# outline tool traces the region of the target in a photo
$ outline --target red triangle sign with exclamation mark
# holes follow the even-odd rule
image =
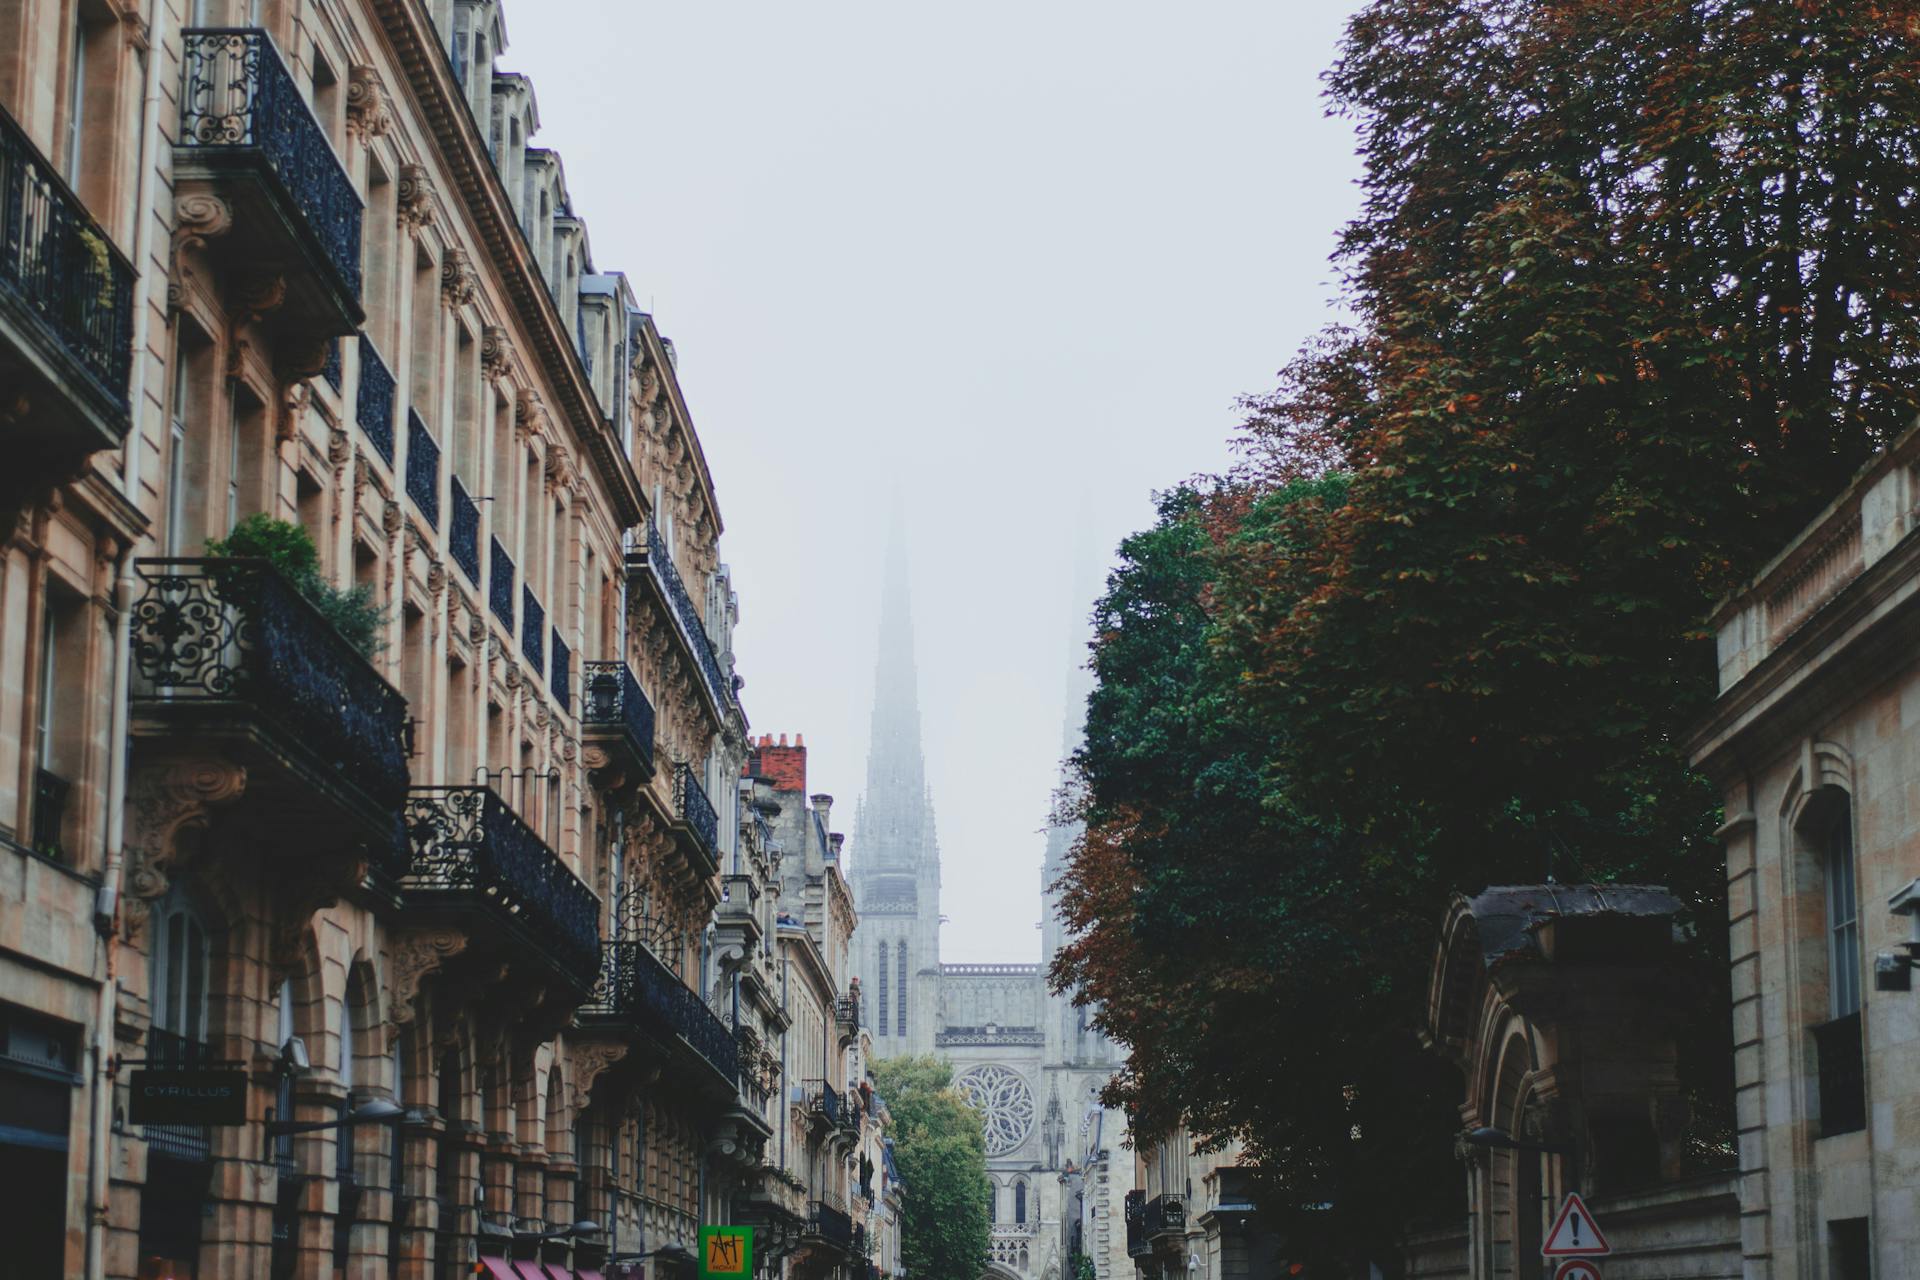
[[[1540,1251],[1544,1257],[1601,1256],[1611,1254],[1611,1249],[1592,1214],[1577,1193],[1569,1192]]]

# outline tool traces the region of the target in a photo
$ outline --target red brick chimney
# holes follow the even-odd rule
[[[804,794],[806,789],[806,750],[802,735],[795,734],[792,746],[788,746],[787,735],[781,734],[776,742],[772,734],[764,734],[750,752],[748,772],[766,778],[776,791]]]

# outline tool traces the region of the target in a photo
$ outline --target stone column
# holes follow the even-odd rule
[[[445,1123],[437,1114],[426,1112],[402,1122],[402,1166],[391,1228],[400,1235],[394,1252],[398,1261],[394,1271],[394,1280],[431,1280],[437,1219],[434,1201],[436,1159]]]

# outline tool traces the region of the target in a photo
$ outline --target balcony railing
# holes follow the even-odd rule
[[[850,1216],[845,1210],[826,1200],[813,1200],[808,1203],[808,1214],[804,1234],[819,1239],[828,1245],[843,1252],[850,1251],[853,1243],[853,1224]]]
[[[426,424],[417,411],[410,409],[408,417],[408,451],[405,480],[406,492],[432,527],[437,528],[439,523],[439,485],[441,452]]]
[[[544,644],[546,637],[546,621],[543,607],[530,588],[523,586],[522,597],[521,648],[524,656],[538,674],[544,667]]]
[[[700,614],[688,592],[655,525],[650,519],[645,525],[646,565],[660,585],[715,702],[722,709],[732,702],[731,684],[723,675]]]
[[[495,537],[490,539],[489,604],[494,614],[511,633],[514,626],[514,564],[503,544]]]
[[[803,1082],[806,1109],[809,1114],[819,1117],[827,1126],[837,1128],[841,1124],[846,1101],[843,1095],[824,1079],[811,1079]]]
[[[681,763],[676,765],[674,780],[674,799],[678,816],[690,828],[709,862],[717,860],[718,840],[718,816],[708,796],[695,778],[691,765]]]
[[[359,340],[360,367],[356,398],[356,418],[362,431],[387,463],[391,464],[394,458],[395,440],[393,423],[395,380],[370,340],[363,333]]]
[[[44,769],[36,769],[35,774],[31,836],[31,846],[35,853],[58,860],[64,857],[64,823],[71,782]]]
[[[260,162],[278,178],[287,213],[295,219],[337,277],[343,292],[357,304],[361,290],[360,259],[362,204],[330,141],[299,92],[269,34],[257,28],[190,28],[183,32],[183,75],[180,147],[219,158],[233,156]]]
[[[590,735],[609,732],[618,734],[626,748],[650,775],[653,770],[655,711],[625,661],[590,661],[583,664],[584,682],[581,718],[584,731]]]
[[[146,587],[132,608],[131,655],[137,677],[135,696],[162,707],[185,707],[198,702],[241,702],[282,727],[293,744],[311,753],[378,804],[397,812],[408,788],[406,700],[338,632],[316,608],[264,560],[238,558],[140,559],[135,566]]]
[[[134,272],[9,114],[0,109],[0,256],[0,285],[25,309],[64,354],[79,365],[96,389],[124,416],[129,410]]]
[[[582,990],[590,988],[600,973],[601,949],[598,932],[599,901],[552,850],[488,787],[415,787],[407,795],[404,815],[412,862],[400,884],[409,903],[432,907],[470,905],[479,907],[522,934],[521,941],[546,953],[568,980]]]
[[[1175,1194],[1163,1194],[1146,1202],[1143,1221],[1144,1234],[1150,1240],[1157,1236],[1185,1234],[1186,1226],[1186,1202],[1184,1196]]]
[[[469,583],[477,588],[481,579],[478,543],[479,525],[479,507],[468,494],[457,473],[449,478],[449,515],[448,544],[450,557],[466,577]]]
[[[551,665],[549,675],[549,687],[557,704],[565,711],[571,711],[571,651],[557,627],[551,630],[550,642]]]
[[[1131,1190],[1126,1193],[1124,1201],[1124,1215],[1127,1251],[1130,1257],[1142,1257],[1151,1253],[1151,1248],[1147,1241],[1144,1229],[1146,1200],[1144,1190]]]
[[[738,1081],[740,1052],[732,1031],[646,944],[634,939],[606,942],[599,980],[583,1011],[600,1016],[631,1019],[650,1029],[683,1039],[695,1053],[731,1082]]]
[[[857,1033],[861,1024],[859,999],[851,995],[837,999],[835,1003],[836,1019],[842,1030],[850,1034]]]

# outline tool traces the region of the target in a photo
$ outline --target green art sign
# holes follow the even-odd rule
[[[745,1226],[702,1226],[699,1232],[699,1259],[701,1280],[746,1280],[752,1273],[753,1228]]]

